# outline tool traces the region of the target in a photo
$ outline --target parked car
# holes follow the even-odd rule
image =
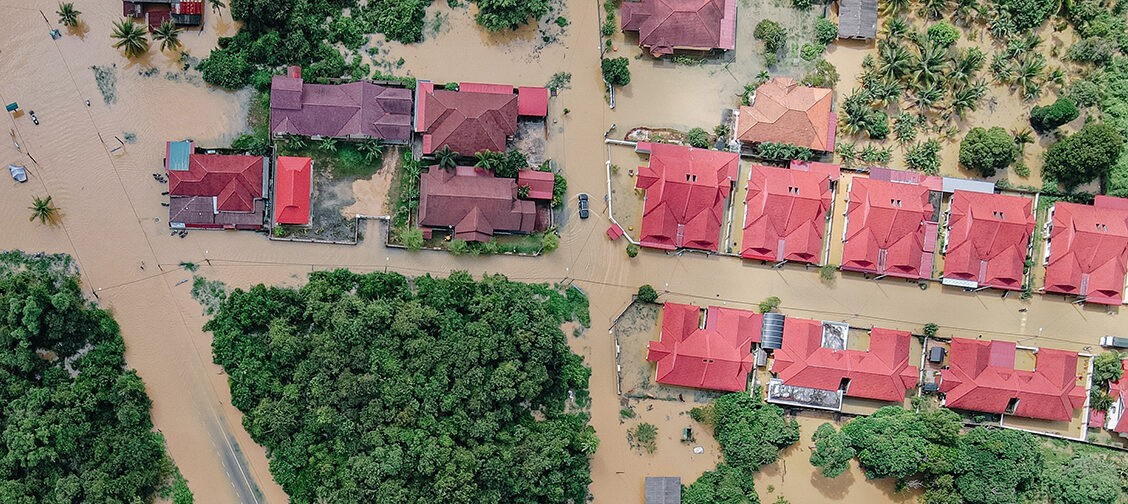
[[[588,196],[585,192],[578,195],[579,209],[579,215],[581,219],[587,219],[589,216],[589,209]]]
[[[1117,348],[1128,348],[1128,338],[1114,336],[1108,335],[1110,336],[1105,336],[1100,339],[1100,345],[1104,347]]]
[[[27,181],[27,175],[25,167],[17,165],[10,164],[8,167],[11,176],[16,182],[23,183]]]

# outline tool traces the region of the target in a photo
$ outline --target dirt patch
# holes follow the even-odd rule
[[[350,243],[359,241],[356,219],[343,217],[342,209],[356,203],[352,187],[356,177],[336,177],[332,172],[322,169],[315,163],[311,199],[311,225],[307,227],[283,226],[275,227],[273,232],[276,237],[281,238],[319,240]]]
[[[511,148],[518,150],[525,154],[530,166],[538,166],[545,161],[545,155],[547,135],[547,131],[546,122],[539,120],[534,121],[519,121],[516,134],[511,144]]]
[[[646,303],[634,303],[626,311],[615,327],[614,332],[619,345],[623,396],[630,398],[649,398],[672,401],[708,402],[721,394],[716,392],[658,384],[654,381],[655,375],[655,365],[646,360],[648,342],[658,340],[660,336],[659,314],[661,305]]]
[[[389,191],[392,186],[394,175],[398,170],[398,162],[401,156],[385,155],[381,167],[370,178],[353,181],[351,189],[354,203],[341,210],[341,215],[347,219],[353,218],[357,215],[374,216],[389,214]]]

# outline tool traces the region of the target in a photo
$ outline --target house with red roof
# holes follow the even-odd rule
[[[518,187],[529,187],[527,199],[538,200],[544,200],[551,201],[553,198],[553,192],[555,185],[555,175],[551,172],[535,170],[522,170],[518,172],[517,183]]]
[[[1078,353],[1044,348],[1036,350],[1034,371],[1015,370],[1016,346],[1014,342],[977,340],[953,338],[950,346],[948,366],[942,370],[939,391],[945,395],[945,405],[950,408],[1047,420],[1069,422],[1075,410],[1082,407],[1087,397],[1086,387],[1078,384]]]
[[[1125,372],[1122,375],[1121,379],[1109,383],[1109,393],[1113,401],[1112,405],[1107,412],[1105,427],[1123,437],[1128,437],[1128,416],[1126,408],[1128,405],[1128,361],[1121,361],[1122,368]]]
[[[820,260],[833,196],[830,179],[825,173],[761,166],[752,166],[746,199],[741,257],[769,261],[793,261],[818,264]]]
[[[759,342],[761,330],[762,316],[749,311],[712,306],[703,310],[695,305],[668,303],[663,306],[660,341],[649,342],[647,360],[656,363],[656,381],[663,384],[726,391],[743,391],[747,389],[749,372],[754,368],[754,359],[751,350],[753,343]]]
[[[412,136],[412,92],[407,89],[380,85],[369,82],[354,82],[334,85],[304,83],[299,67],[292,67],[289,75],[273,76],[271,84],[270,107],[270,130],[273,135],[290,134],[317,138],[324,137],[347,139],[377,139],[396,144],[407,144]]]
[[[274,183],[275,195],[273,203],[274,217],[274,222],[279,225],[287,225],[310,226],[311,219],[312,159],[304,157],[295,157],[279,156],[276,161]]]
[[[937,230],[933,215],[935,210],[930,200],[929,188],[918,185],[855,177],[850,182],[845,228],[842,265],[841,269],[845,270],[914,279],[931,277]]]
[[[510,85],[473,83],[459,83],[457,91],[435,87],[433,82],[419,81],[416,86],[416,96],[414,120],[414,131],[421,134],[422,154],[427,155],[446,147],[459,154],[468,157],[480,151],[506,151],[507,141],[516,133],[518,117],[544,118],[547,113],[549,95],[547,88],[521,87],[516,89]]]
[[[947,230],[944,251],[943,284],[968,288],[991,287],[1008,290],[1021,290],[1024,281],[1025,263],[1030,251],[1030,241],[1035,225],[1031,199],[1019,196],[962,191],[955,191],[951,200],[946,226]]]
[[[752,97],[750,105],[739,107],[735,137],[747,147],[764,142],[783,143],[809,148],[815,151],[830,152],[835,148],[837,117],[831,110],[833,95],[832,89],[803,86],[791,78],[775,77],[759,86]]]
[[[123,4],[123,15],[138,20],[143,20],[148,27],[150,31],[154,31],[167,21],[171,22],[177,26],[203,26],[203,0],[125,0]]]
[[[530,233],[536,230],[537,212],[534,201],[517,199],[517,180],[497,177],[486,171],[463,166],[450,171],[433,165],[429,170],[421,175],[420,188],[419,223],[424,229],[425,236],[429,236],[433,229],[448,229],[456,240],[487,242],[497,233]]]
[[[259,230],[264,226],[264,183],[269,165],[267,159],[261,156],[205,154],[196,154],[193,142],[167,142],[165,161],[169,182],[169,226],[175,228]]]
[[[919,367],[909,364],[911,336],[908,332],[877,328],[870,330],[870,346],[868,350],[853,350],[824,347],[824,324],[818,321],[788,317],[784,323],[782,347],[773,351],[774,359],[771,370],[785,385],[826,390],[842,390],[846,396],[892,402],[903,402],[908,390],[916,387],[919,380]]]
[[[650,154],[649,167],[639,167],[636,188],[645,190],[643,215],[639,243],[643,246],[668,250],[687,248],[718,252],[723,218],[727,201],[734,188],[739,169],[739,156],[734,153],[667,144],[640,142],[635,150]]]
[[[639,46],[646,49],[655,57],[671,54],[676,50],[710,51],[715,49],[730,50],[735,49],[736,15],[736,0],[642,0],[621,2],[621,30],[626,31],[638,31]]]
[[[1125,199],[1098,196],[1092,206],[1063,202],[1056,203],[1050,210],[1052,214],[1051,227],[1046,244],[1046,259],[1045,291],[1078,296],[1086,302],[1110,305],[1122,305],[1126,274],[1128,270],[1128,211],[1125,207]]]

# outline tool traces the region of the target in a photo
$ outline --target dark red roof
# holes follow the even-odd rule
[[[1024,266],[1030,241],[1035,225],[1031,199],[1018,196],[960,191],[956,191],[952,198],[947,236],[948,244],[944,262],[944,278],[974,282],[979,286],[988,286],[1002,289],[1017,290],[1022,288]]]
[[[903,402],[907,391],[917,385],[919,378],[919,368],[909,364],[911,336],[908,332],[877,328],[870,331],[870,346],[868,350],[838,350],[822,346],[823,325],[818,321],[788,317],[785,322],[782,348],[775,350],[772,371],[787,385],[837,391],[843,379],[850,379],[844,395],[893,402]]]
[[[169,195],[174,196],[189,196],[216,197],[215,206],[218,211],[234,212],[253,212],[255,199],[263,199],[264,157],[258,156],[200,154],[190,154],[189,159],[189,170],[168,170],[169,186]]]
[[[928,189],[918,185],[889,182],[858,177],[853,177],[851,183],[847,213],[846,236],[843,252],[842,269],[888,275],[906,278],[926,278],[931,277],[932,253],[926,243],[928,233],[936,228],[925,225],[933,213]]]
[[[553,197],[553,191],[555,184],[555,177],[553,173],[549,172],[534,170],[520,170],[518,174],[517,182],[518,186],[527,186],[530,188],[528,198],[538,200],[551,200]]]
[[[495,232],[531,232],[535,230],[536,208],[532,201],[518,200],[516,196],[517,181],[509,178],[498,178],[470,167],[459,167],[455,170],[445,170],[433,165],[428,171],[421,175],[420,189],[419,221],[421,226],[445,228],[454,228],[455,238],[470,241],[488,241]]]
[[[375,138],[404,144],[411,138],[412,93],[407,89],[383,86],[367,82],[357,82],[335,85],[307,84],[300,77],[282,76],[273,76],[271,89],[271,133],[346,138]]]
[[[953,338],[951,342],[948,368],[941,370],[940,392],[945,393],[946,407],[999,414],[1005,413],[1012,398],[1018,401],[1014,416],[1060,421],[1070,421],[1074,411],[1084,404],[1086,397],[1085,387],[1078,384],[1077,353],[1044,348],[1037,351],[1034,371],[1015,370],[1016,344],[1012,342],[976,340]]]
[[[808,263],[819,263],[822,249],[827,217],[833,198],[830,188],[830,181],[825,174],[762,166],[752,166],[748,185],[741,256],[746,258],[773,261],[789,260]]]
[[[621,2],[621,27],[623,31],[639,31],[639,46],[649,49],[654,57],[673,53],[674,49],[721,49],[730,50],[735,48],[736,0],[644,0],[636,2]]]
[[[415,130],[423,134],[423,154],[430,154],[446,145],[453,151],[465,156],[470,156],[479,151],[505,151],[507,138],[516,133],[518,110],[517,96],[511,92],[507,94],[491,92],[455,91],[435,89],[432,83],[419,83],[417,90],[417,116],[415,120]]]
[[[180,0],[172,3],[174,13],[186,15],[203,15],[203,0]]]
[[[1090,206],[1061,202],[1056,203],[1053,208],[1052,230],[1050,234],[1050,255],[1046,268],[1045,291],[1084,296],[1086,302],[1113,305],[1122,304],[1126,273],[1128,269],[1128,210],[1119,209],[1117,201],[1105,199],[1097,202],[1102,206]]]
[[[312,173],[312,159],[303,157],[291,157],[279,156],[276,161],[274,211],[277,224],[303,225],[310,225],[310,218]]]
[[[546,117],[548,109],[549,92],[547,88],[541,87],[518,87],[518,112],[520,116],[539,117]]]
[[[750,349],[753,342],[758,342],[761,329],[762,316],[748,311],[709,306],[703,328],[700,323],[701,311],[697,306],[671,303],[666,303],[663,308],[660,340],[649,342],[647,360],[656,362],[656,381],[664,384],[727,391],[745,391],[748,383],[747,376],[755,363]]]
[[[637,148],[641,151],[650,151],[649,167],[640,167],[635,187],[646,191],[640,242],[643,246],[671,250],[684,247],[705,250],[718,251],[725,200],[729,195],[738,173],[739,156],[734,153],[666,144],[640,143]]]

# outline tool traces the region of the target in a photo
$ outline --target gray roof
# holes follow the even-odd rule
[[[680,477],[645,477],[645,504],[681,504],[681,484]]]
[[[876,38],[878,13],[878,0],[839,0],[839,38],[872,39]]]

